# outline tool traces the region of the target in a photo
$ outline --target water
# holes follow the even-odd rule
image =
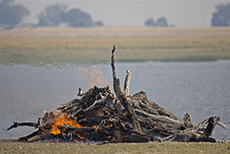
[[[192,63],[186,62],[180,63],[168,62],[170,63],[157,62],[135,63],[116,63],[117,74],[123,84],[125,76],[125,71],[128,69],[132,71],[130,90],[131,95],[142,90],[146,91],[149,99],[154,101],[176,115],[179,119],[183,118],[184,113],[189,112],[192,117],[192,121],[196,124],[204,119],[214,115],[221,116],[221,121],[230,126],[230,61],[219,61],[215,62],[198,62]],[[35,129],[24,127],[7,131],[5,130],[15,121],[32,121],[36,122],[38,117],[43,116],[43,110],[49,110],[55,108],[59,105],[69,101],[77,97],[78,88],[80,87],[84,90],[88,90],[94,83],[104,85],[112,83],[112,77],[110,64],[102,64],[94,66],[86,66],[86,69],[79,65],[70,67],[60,68],[50,66],[48,67],[37,67],[25,65],[8,66],[0,64],[0,138],[13,137],[18,137],[29,134]],[[216,139],[230,138],[230,130],[216,126],[213,135]],[[79,67],[83,68],[80,71]]]

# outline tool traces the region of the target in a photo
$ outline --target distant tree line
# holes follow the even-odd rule
[[[103,26],[103,22],[101,21],[93,21],[91,15],[77,8],[75,8],[68,10],[67,6],[62,4],[54,4],[56,5],[47,6],[38,16],[38,23],[34,25],[37,26],[59,26],[63,25],[71,27],[86,27],[99,26]],[[29,10],[22,5],[18,4],[13,4],[14,0],[0,0],[0,27],[4,28],[5,29],[10,29],[14,28],[18,25],[23,21],[24,17],[29,16],[30,13]]]
[[[225,5],[223,4],[217,5],[216,8],[216,13],[215,11],[212,15],[211,24],[213,26],[230,26],[230,3],[229,3]]]
[[[74,9],[67,10],[67,6],[62,4],[54,4],[56,5],[47,6],[44,10],[39,16],[38,26],[55,26],[66,25],[70,27],[86,27],[99,26],[103,26],[103,22],[102,21],[98,21],[94,22],[91,17],[91,15],[77,8],[72,8]]]
[[[167,19],[165,17],[161,17],[156,20],[156,21],[152,18],[150,18],[145,21],[145,25],[147,26],[156,27],[168,27],[169,26],[168,23]]]
[[[0,27],[3,27],[5,29],[11,29],[13,28],[20,23],[21,23],[24,17],[29,15],[29,10],[23,6],[18,4],[13,4],[11,3],[15,0],[1,0],[0,3]]]
[[[225,26],[229,27],[230,25],[230,3],[226,4],[220,4],[216,6],[216,11],[212,14],[211,25],[212,26],[216,27],[217,26]],[[165,17],[161,17],[156,20],[156,21],[152,18],[150,18],[145,21],[145,25],[147,26],[158,27],[169,27],[167,19]],[[171,24],[170,27],[173,26],[173,27],[176,25]]]
[[[101,21],[93,21],[91,15],[77,8],[69,9],[66,5],[60,4],[54,4],[56,5],[47,6],[38,16],[38,22],[35,26],[63,26],[61,25],[72,27],[86,27],[99,26],[103,26],[103,22]],[[14,0],[0,0],[0,27],[3,27],[5,29],[11,29],[22,23],[24,17],[29,16],[30,14],[29,10],[22,5],[18,4],[13,4]],[[230,3],[226,4],[227,5],[221,4],[216,6],[216,11],[212,14],[211,25],[214,26],[230,26]],[[158,27],[163,27],[174,26],[173,24],[169,25],[167,20],[165,17],[161,17],[156,20],[152,18],[150,18],[145,21],[145,25],[147,26]]]

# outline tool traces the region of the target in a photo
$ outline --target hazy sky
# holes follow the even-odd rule
[[[36,23],[38,19],[37,20],[37,15],[48,5],[52,5],[56,3],[66,4],[70,8],[79,8],[84,11],[90,13],[94,21],[99,20],[103,21],[105,26],[143,26],[146,19],[153,17],[155,20],[164,15],[167,19],[169,24],[174,24],[179,27],[198,26],[210,26],[212,14],[215,10],[215,6],[222,3],[226,4],[230,2],[230,0],[15,0],[15,3],[18,3],[22,4],[30,10],[31,15],[24,21]]]

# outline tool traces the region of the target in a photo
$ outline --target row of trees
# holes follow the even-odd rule
[[[158,27],[168,27],[169,26],[168,23],[167,19],[165,17],[161,17],[156,20],[156,21],[152,18],[150,18],[145,21],[145,25],[147,26]]]
[[[13,28],[21,22],[23,22],[22,21],[24,17],[29,15],[29,10],[24,7],[21,5],[12,4],[13,0],[1,0],[0,3],[0,27],[2,27],[6,29],[11,29]]]
[[[61,4],[54,4],[56,5],[47,6],[38,16],[38,23],[34,25],[37,26],[57,26],[64,25],[72,27],[84,27],[99,26],[103,26],[103,22],[101,21],[93,21],[91,15],[77,8],[75,8],[68,10],[68,6]],[[0,27],[2,27],[5,29],[12,29],[23,21],[24,17],[29,16],[30,13],[29,10],[22,5],[17,4],[13,4],[14,0],[0,0]]]
[[[217,26],[230,26],[230,3],[229,3],[225,5],[223,4],[217,5],[216,7],[216,11],[212,14],[211,25],[212,26],[216,27]],[[152,18],[150,18],[145,21],[145,25],[147,26],[158,27],[167,27],[169,26],[168,23],[166,18],[165,17],[161,17],[156,20],[156,21]],[[170,25],[170,26],[174,26],[175,25]]]
[[[217,5],[216,8],[216,13],[215,11],[212,15],[211,24],[213,26],[230,26],[230,3],[229,3],[225,5],[223,4]]]
[[[64,25],[72,27],[84,27],[99,26],[103,26],[103,22],[101,21],[93,21],[91,15],[77,8],[74,8],[69,10],[67,6],[62,4],[54,4],[56,5],[47,6],[38,16],[38,22],[35,26],[59,26]],[[13,4],[14,0],[0,0],[0,27],[3,27],[5,29],[11,29],[22,22],[24,18],[30,14],[29,10],[23,6],[18,4]],[[221,4],[216,6],[216,10],[212,15],[211,25],[214,26],[230,26],[230,3],[226,4],[227,5]],[[158,27],[169,27],[168,22],[166,18],[165,17],[161,17],[156,20],[156,21],[152,18],[150,18],[145,21],[145,25],[147,26]],[[175,25],[171,25],[169,26],[173,26]]]
[[[40,26],[59,26],[63,24],[72,27],[84,27],[99,26],[103,26],[103,25],[102,21],[100,21],[94,22],[91,17],[91,15],[77,8],[72,8],[74,9],[67,10],[67,6],[62,4],[54,4],[56,5],[47,6],[43,12],[39,15],[39,20],[37,25]]]

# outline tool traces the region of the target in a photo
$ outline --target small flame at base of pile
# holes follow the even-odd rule
[[[68,115],[64,113],[56,113],[55,115],[54,113],[52,124],[51,123],[50,128],[47,133],[53,134],[56,135],[60,133],[61,132],[59,128],[58,127],[58,126],[67,124],[68,125],[74,127],[83,127],[83,126],[79,124],[79,123],[75,121],[70,117],[68,117]]]

